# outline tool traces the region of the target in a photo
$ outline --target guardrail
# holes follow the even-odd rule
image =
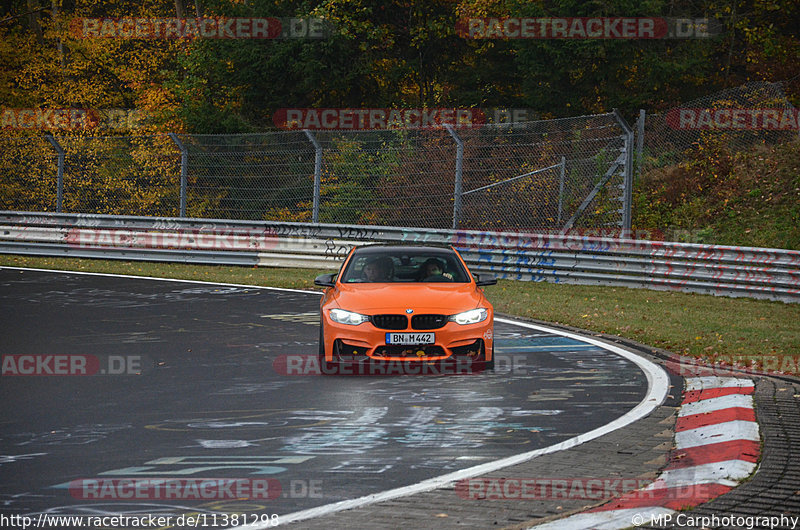
[[[493,273],[500,278],[561,283],[607,285],[693,292],[726,296],[742,296],[800,303],[800,251],[681,243],[557,234],[465,231],[393,227],[120,216],[1,211],[0,216],[0,253],[10,254],[237,265],[336,269],[352,246],[370,243],[450,244],[459,250],[473,272]]]

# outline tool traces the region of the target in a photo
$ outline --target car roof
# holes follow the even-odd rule
[[[426,253],[446,255],[453,255],[455,252],[453,248],[448,246],[416,245],[393,245],[375,244],[356,247],[353,254],[381,254],[406,253]]]

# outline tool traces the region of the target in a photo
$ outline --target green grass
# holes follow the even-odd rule
[[[739,152],[730,152],[720,145],[698,145],[695,152],[678,165],[664,167],[646,172],[637,182],[634,188],[634,228],[664,233],[665,239],[701,243],[793,249],[800,249],[800,140],[773,146],[758,145]]]
[[[678,354],[712,358],[726,356],[757,358],[763,355],[796,356],[800,351],[800,304],[787,304],[779,302],[628,288],[566,285],[501,281],[488,295],[498,309],[511,314],[534,318],[628,338]]]
[[[116,274],[194,280],[223,283],[232,283],[302,289],[315,289],[313,281],[315,276],[332,270],[322,270],[262,268],[234,266],[195,265],[176,263],[162,263],[130,261],[33,257],[6,255],[0,255],[0,266],[8,266]]]
[[[637,289],[524,282],[501,280],[498,285],[486,288],[486,292],[497,312],[531,318],[628,338],[675,353],[714,360],[735,358],[761,360],[769,357],[780,366],[796,367],[800,358],[800,304]],[[328,271],[316,270],[215,266],[12,256],[0,254],[0,265],[173,278],[303,289],[317,289],[313,284],[314,276]]]

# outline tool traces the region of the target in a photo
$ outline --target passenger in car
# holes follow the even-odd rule
[[[449,273],[444,272],[444,267],[441,261],[435,258],[430,258],[424,262],[421,268],[421,281],[453,281],[453,276]]]

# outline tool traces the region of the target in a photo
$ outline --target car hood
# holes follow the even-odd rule
[[[399,284],[360,284],[340,285],[334,296],[335,303],[342,309],[368,314],[405,313],[407,309],[413,309],[415,314],[434,313],[453,314],[478,307],[483,298],[472,283],[457,284],[451,283]]]

